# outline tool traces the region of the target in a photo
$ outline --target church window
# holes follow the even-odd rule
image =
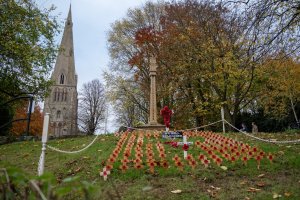
[[[55,88],[54,92],[54,96],[53,101],[57,101],[57,98],[59,94],[59,92],[58,88]]]
[[[56,101],[59,101],[60,99],[61,93],[59,89],[58,89]]]
[[[61,74],[60,79],[60,84],[64,84],[64,74]]]
[[[66,87],[63,91],[63,101],[67,101],[67,90]]]
[[[61,111],[59,109],[57,112],[56,118],[59,119],[60,119],[61,115]]]
[[[62,124],[60,122],[58,125],[58,131],[57,132],[58,136],[61,136],[62,134]]]

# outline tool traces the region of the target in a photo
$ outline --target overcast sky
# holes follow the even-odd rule
[[[55,15],[59,14],[58,19],[63,22],[64,22],[67,17],[70,4],[71,2],[72,9],[73,31],[75,62],[76,71],[78,75],[78,89],[79,91],[83,84],[97,78],[103,81],[102,75],[104,70],[108,69],[109,58],[107,48],[107,34],[112,23],[125,17],[128,9],[130,8],[141,7],[147,0],[37,0],[38,4],[41,8],[49,8],[52,4],[56,6]],[[112,131],[118,128],[114,125],[112,115],[109,121],[109,130]],[[63,30],[57,38],[57,44],[60,44]]]

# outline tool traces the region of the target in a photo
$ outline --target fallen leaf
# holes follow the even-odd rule
[[[286,192],[283,194],[287,197],[291,196],[291,193],[287,192]]]
[[[260,189],[251,187],[246,191],[251,192],[257,192],[262,190]]]
[[[216,187],[215,187],[211,185],[210,187],[216,190],[220,190],[222,188]]]
[[[80,171],[81,169],[81,167],[77,168],[75,171],[76,173]]]
[[[283,155],[284,155],[284,152],[283,151],[279,151],[278,154]]]
[[[245,197],[245,200],[250,200],[250,198],[249,197]]]
[[[248,182],[245,180],[244,180],[240,182],[240,185],[244,185]]]
[[[263,182],[258,182],[256,185],[260,187],[264,187],[265,185],[265,183]]]
[[[178,189],[176,190],[171,191],[171,193],[178,194],[182,192],[183,191]]]
[[[276,193],[273,193],[273,199],[276,199],[281,197],[281,195]]]
[[[261,178],[265,176],[265,174],[262,174],[258,175],[258,178]]]
[[[221,166],[220,168],[226,171],[228,168],[225,166]]]
[[[144,191],[149,191],[153,189],[153,187],[151,186],[147,186],[142,189]]]

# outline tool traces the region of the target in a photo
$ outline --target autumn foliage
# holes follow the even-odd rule
[[[34,109],[34,111],[31,115],[30,127],[29,132],[30,135],[39,136],[43,135],[42,134],[43,119],[43,115],[39,106],[40,105],[36,105]],[[25,121],[19,121],[15,122],[12,124],[11,133],[17,136],[19,136],[26,132],[27,124],[27,120],[23,120]],[[24,101],[23,103],[18,106],[15,112],[14,119],[23,119],[27,118],[28,101]]]

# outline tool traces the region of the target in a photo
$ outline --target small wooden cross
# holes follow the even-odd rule
[[[100,176],[104,176],[103,177],[106,182],[108,175],[110,175],[110,171],[105,168],[107,167],[104,167],[102,172],[100,172]]]
[[[193,142],[187,142],[187,136],[184,135],[183,138],[183,142],[177,142],[177,145],[183,146],[184,145],[189,145],[187,146],[193,145]],[[184,159],[188,158],[187,157],[187,152],[188,151],[184,150]]]

